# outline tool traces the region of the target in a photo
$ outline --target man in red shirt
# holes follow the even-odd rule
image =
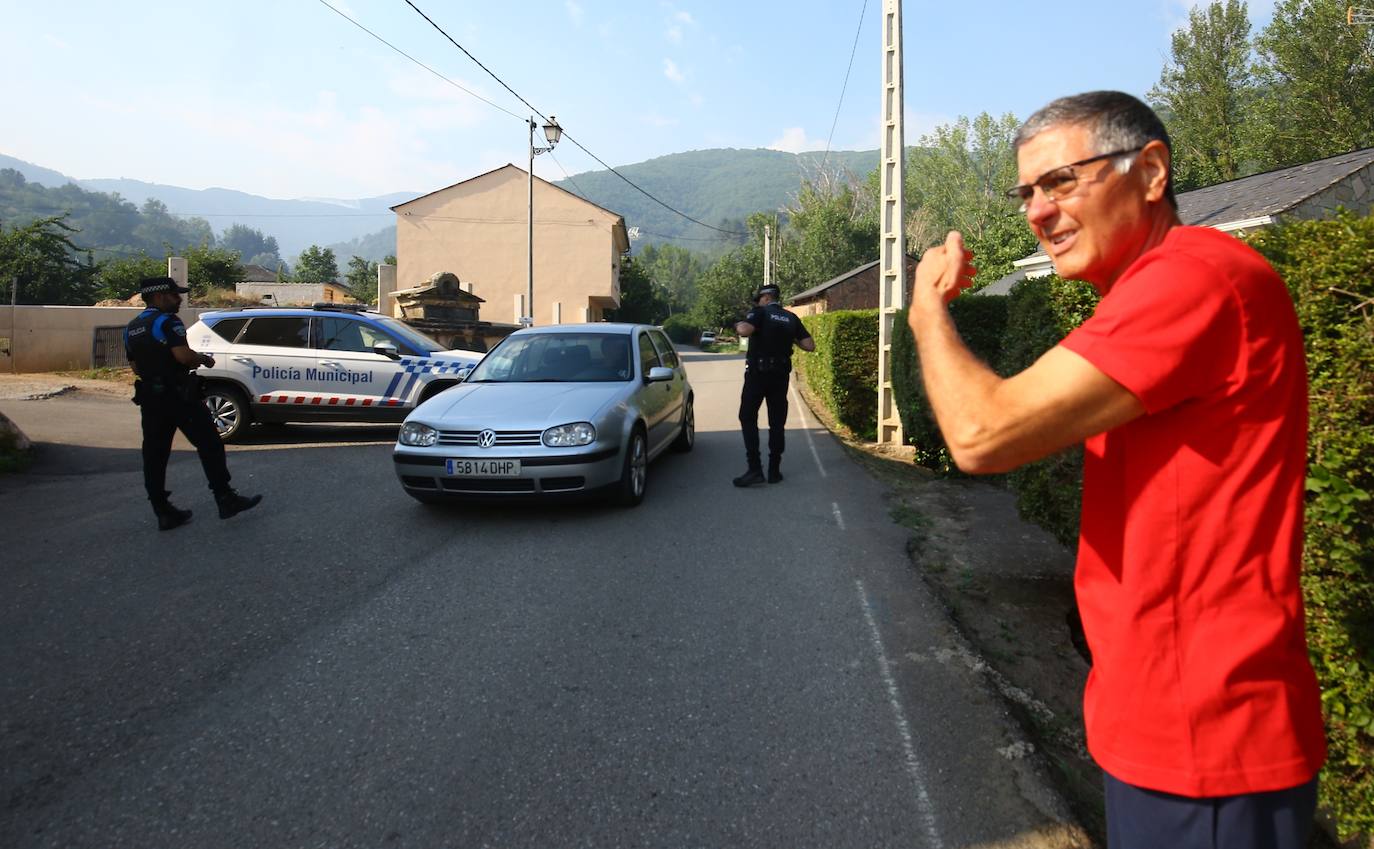
[[[1310,830],[1325,747],[1317,684],[1307,656],[1299,578],[1306,451],[1307,400],[1303,342],[1288,292],[1274,270],[1250,247],[1219,231],[1180,225],[1172,190],[1168,134],[1157,116],[1139,100],[1119,92],[1094,92],[1054,101],[1025,122],[1015,138],[1020,184],[1009,191],[1062,278],[1088,281],[1104,296],[1092,317],[1025,371],[1004,380],[971,355],[945,307],[977,273],[957,231],[923,256],[916,273],[909,316],[931,405],[952,456],[965,472],[999,473],[1084,441],[1084,494],[1075,587],[1094,664],[1084,694],[1088,748],[1105,773],[1109,845],[1115,847],[1302,847]]]

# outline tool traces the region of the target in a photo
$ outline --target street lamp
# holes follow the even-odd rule
[[[548,143],[548,147],[536,147],[534,143],[534,131],[537,124],[531,116],[528,121],[529,135],[528,201],[527,278],[527,292],[526,315],[521,317],[521,323],[528,327],[534,325],[533,285],[533,266],[534,262],[533,243],[534,216],[533,201],[533,175],[534,159],[536,155],[552,151],[560,139],[562,131],[554,116],[550,116],[547,123],[541,127]]]

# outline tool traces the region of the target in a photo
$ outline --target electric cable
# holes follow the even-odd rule
[[[599,164],[649,199],[673,213],[700,226],[734,237],[749,236],[743,232],[725,230],[705,223],[673,207],[642,188],[598,157],[564,129],[562,135]],[[446,39],[462,52],[522,103],[534,114],[548,122],[548,117],[543,114],[453,38],[411,0],[404,1]]]
[[[847,88],[847,84],[849,79],[866,15],[868,0],[864,0],[863,8],[860,17],[849,61],[832,125],[827,140],[825,151],[821,165],[822,172],[828,161],[828,156]]]

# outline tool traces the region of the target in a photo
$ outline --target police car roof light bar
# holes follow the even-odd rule
[[[334,311],[359,313],[368,311],[368,304],[356,304],[325,302],[315,302],[311,308],[318,311]]]

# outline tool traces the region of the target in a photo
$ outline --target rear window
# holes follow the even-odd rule
[[[289,316],[252,317],[247,328],[243,330],[238,341],[239,344],[292,348],[309,348],[309,318]]]
[[[242,329],[248,322],[248,318],[225,318],[214,322],[209,325],[212,331],[225,340],[232,343]]]

